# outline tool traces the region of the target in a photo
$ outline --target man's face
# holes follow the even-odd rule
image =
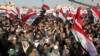
[[[65,38],[65,33],[61,33],[60,36],[60,37]]]
[[[26,47],[30,44],[26,41],[22,41],[22,45],[25,47]]]
[[[71,43],[72,42],[68,39],[65,39],[66,44],[67,43]]]
[[[12,43],[15,44],[16,44],[17,40],[16,41],[16,37],[13,37],[13,39]]]
[[[60,46],[59,45],[59,42],[57,40],[56,45]]]

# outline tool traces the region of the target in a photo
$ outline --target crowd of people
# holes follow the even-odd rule
[[[71,31],[73,22],[75,20],[67,20],[64,22],[61,18],[53,16],[52,14],[49,14],[45,16],[44,15],[40,15],[34,22],[32,25],[29,25],[23,22],[22,22],[17,18],[14,20],[13,21],[8,18],[4,16],[0,16],[0,56],[90,56],[88,52],[83,48],[80,42],[76,41],[76,38],[75,40],[74,36]],[[83,25],[85,27],[83,27],[86,33],[88,34],[96,48],[98,52],[98,56],[100,53],[100,22],[94,23],[93,20],[93,16],[89,14],[90,15],[82,17]]]

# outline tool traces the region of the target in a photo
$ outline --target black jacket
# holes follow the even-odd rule
[[[24,51],[22,45],[19,47],[19,50],[17,54],[19,56],[29,56],[29,55],[32,51],[32,46],[30,45],[27,50],[26,53]]]

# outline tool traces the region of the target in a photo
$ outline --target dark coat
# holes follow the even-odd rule
[[[2,56],[8,56],[7,51],[7,37],[6,32],[0,32],[0,54],[2,54]]]
[[[74,43],[71,44],[70,49],[70,56],[90,56],[88,52],[81,46],[80,42],[77,42],[78,48],[76,48],[74,47]],[[86,53],[85,54],[81,53],[83,52],[83,49]]]
[[[32,51],[32,46],[30,45],[27,50],[26,53],[24,51],[22,45],[21,45],[17,54],[19,55],[17,56],[29,56]]]

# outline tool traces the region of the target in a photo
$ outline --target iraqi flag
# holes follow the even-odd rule
[[[58,11],[59,15],[57,16],[60,17],[65,23],[66,19],[66,14],[64,12],[62,8],[61,7]]]
[[[15,11],[13,10],[6,10],[7,17],[11,19],[9,20],[14,20],[16,15],[17,15]]]
[[[21,19],[21,9],[18,7],[16,7],[16,11],[18,15],[18,18]]]
[[[69,9],[67,13],[67,20],[70,20],[75,18],[75,14]]]
[[[93,14],[94,18],[94,22],[98,22],[96,21],[100,20],[100,9],[98,9],[95,7],[91,7],[91,10]]]
[[[30,25],[35,21],[38,16],[36,12],[31,12],[27,14],[21,19],[22,21],[23,22],[29,25]]]
[[[43,3],[42,8],[46,10],[50,10],[50,7],[48,5],[44,4]]]
[[[81,16],[83,17],[88,15],[88,13],[86,9],[82,9],[81,12]]]
[[[6,11],[6,9],[2,8],[0,8],[0,13],[5,13]]]
[[[8,16],[7,17],[11,19],[9,20],[14,20],[15,19],[15,15],[11,13],[6,15]]]
[[[81,21],[81,18],[79,17],[80,16],[80,10],[81,10],[81,8],[78,8],[77,12],[76,19],[72,27],[72,32],[75,37],[76,40],[80,42],[85,50],[86,49],[87,52],[89,52],[90,56],[96,56],[97,55],[97,51],[93,43],[92,42],[88,35],[86,34],[86,32],[82,29],[82,21]],[[79,16],[78,16],[79,15]]]
[[[55,10],[52,12],[53,16],[61,18],[61,19],[64,23],[66,20],[66,12],[65,14],[62,8],[61,8],[57,10]]]
[[[0,8],[0,16],[6,16],[6,9],[2,8]]]
[[[46,15],[50,12],[50,6],[46,4],[43,4],[42,7],[41,14]]]
[[[35,12],[31,9],[28,9],[26,14],[28,14],[32,12]]]

